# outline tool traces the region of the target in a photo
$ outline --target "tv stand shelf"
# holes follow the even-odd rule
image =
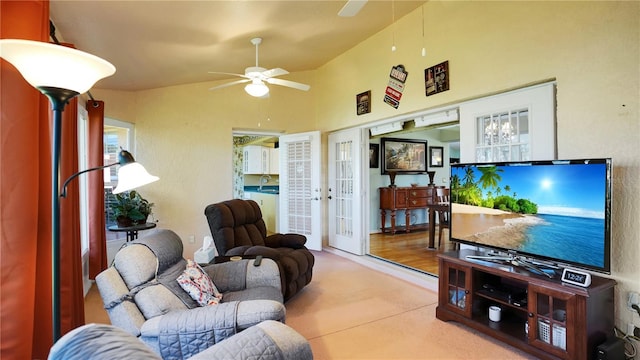
[[[516,266],[479,260],[469,260],[465,257],[483,255],[476,251],[465,249],[439,254],[439,298],[435,316],[442,321],[456,321],[543,359],[595,359],[596,347],[613,335],[614,321],[614,280],[592,275],[592,284],[587,288],[561,283],[559,274],[551,279]],[[489,321],[488,308],[495,305],[501,308],[501,321]]]

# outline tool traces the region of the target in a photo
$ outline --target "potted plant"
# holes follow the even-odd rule
[[[146,223],[148,217],[152,212],[152,208],[154,204],[145,199],[136,191],[130,191],[119,194],[115,194],[115,200],[111,205],[118,227],[129,227]]]

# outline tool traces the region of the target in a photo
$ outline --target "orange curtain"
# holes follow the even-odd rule
[[[102,171],[94,171],[87,174],[88,178],[88,194],[89,206],[88,204],[89,228],[89,278],[94,279],[102,271],[107,268],[106,234],[105,235],[106,221],[105,216],[104,179]],[[88,168],[104,166],[103,131],[104,133],[104,102],[100,101],[88,100],[86,106],[88,113]]]
[[[52,152],[51,148],[52,124],[51,106],[47,98],[27,83],[13,66],[4,60],[0,60],[0,317],[0,359],[45,359],[52,344],[52,321],[51,296],[52,292],[51,259],[51,166]],[[78,235],[77,187],[70,197],[61,201],[61,330],[62,334],[84,323],[83,309],[81,264]],[[12,38],[49,41],[49,2],[45,0],[0,1],[0,38]],[[77,104],[73,102],[67,106],[63,117],[62,176],[72,172],[77,161],[76,137],[68,133],[75,130],[75,118],[68,124],[76,112]]]
[[[77,327],[84,324],[84,300],[82,266],[82,249],[80,231],[79,182],[75,180],[68,185],[66,198],[60,198],[60,308],[61,335]],[[77,130],[78,106],[78,98],[74,98],[66,104],[62,117],[60,175],[61,183],[72,175],[78,172],[78,134]]]

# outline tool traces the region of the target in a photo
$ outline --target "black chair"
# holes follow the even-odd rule
[[[446,210],[442,209],[438,209],[438,217],[439,225],[438,223],[439,233],[438,244],[438,248],[441,246],[444,228],[450,231],[450,208],[447,206]],[[450,189],[446,188],[436,188],[436,194],[437,200],[439,204],[448,206],[450,204]]]
[[[305,247],[306,237],[299,234],[274,234],[267,236],[266,226],[259,205],[253,200],[234,199],[206,206],[205,212],[218,254],[222,256],[261,256],[273,259],[280,267],[283,295],[285,301],[292,297],[311,281],[313,264],[315,260],[313,254]]]

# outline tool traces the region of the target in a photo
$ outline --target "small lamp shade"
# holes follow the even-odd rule
[[[64,46],[29,40],[9,39],[1,39],[0,44],[0,56],[15,66],[28,83],[37,88],[50,87],[71,90],[81,94],[86,92],[99,80],[115,73],[115,67],[107,61],[91,54]]]
[[[260,97],[264,96],[269,92],[269,88],[260,80],[254,80],[253,82],[245,86],[245,91],[250,95],[256,97]]]
[[[159,180],[159,177],[149,174],[143,166],[136,162],[132,162],[120,167],[118,170],[118,184],[112,193],[116,194],[130,190]]]

